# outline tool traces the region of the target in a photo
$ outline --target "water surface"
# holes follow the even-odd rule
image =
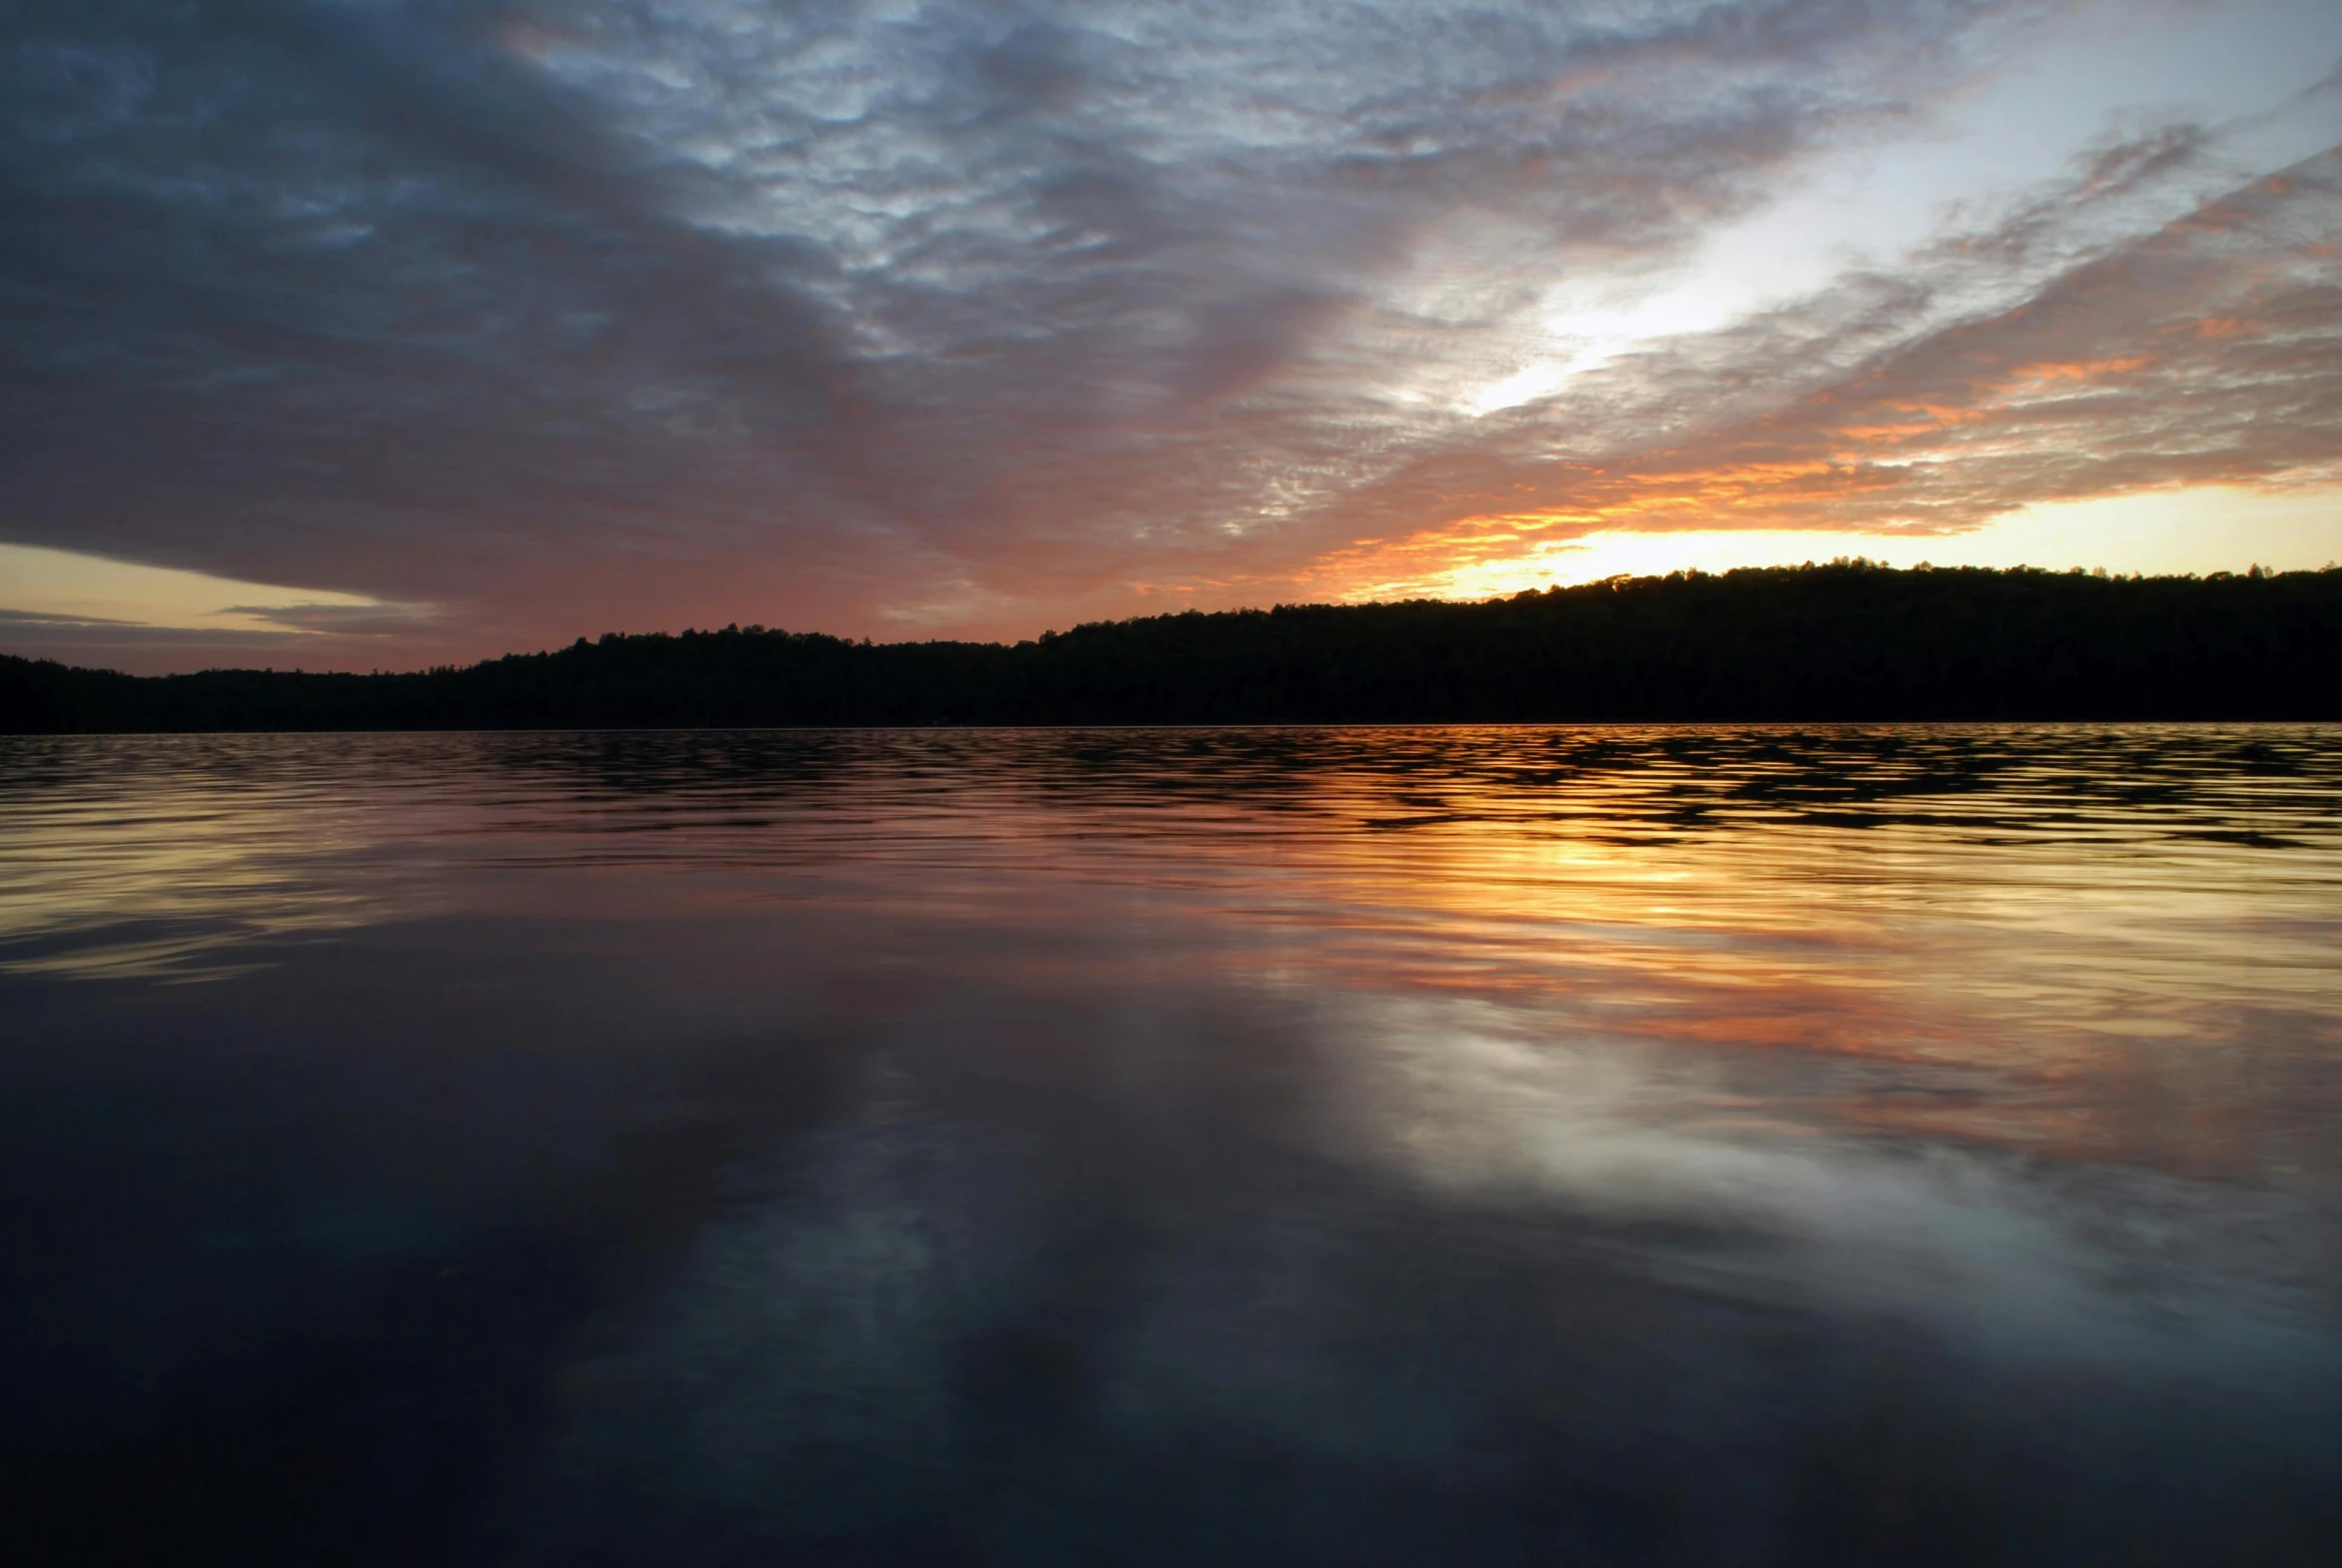
[[[784,732],[0,740],[0,1467],[13,1531],[49,1560],[720,1563],[2314,1562],[2342,1526],[2342,729],[2277,726]]]

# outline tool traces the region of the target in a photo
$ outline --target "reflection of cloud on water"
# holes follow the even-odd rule
[[[1698,1240],[1655,1248],[1650,1260],[1685,1279],[1737,1294],[1905,1314],[2041,1357],[2153,1355],[2156,1341],[2184,1336],[2190,1353],[2283,1358],[2312,1348],[2319,1320],[2342,1306],[2332,1260],[2303,1255],[2297,1239],[2325,1223],[2304,1198],[2126,1166],[2081,1166],[2027,1158],[1971,1141],[1879,1136],[1846,1114],[1856,1103],[1898,1093],[1925,1099],[1941,1075],[1922,1063],[1767,1060],[1758,1076],[1742,1062],[1617,1038],[1553,1038],[1550,1020],[1480,1004],[1388,1000],[1357,1023],[1339,1134],[1345,1148],[1403,1172],[1449,1201],[1560,1206],[1622,1225],[1663,1227],[1681,1238],[1735,1238],[1729,1247]]]
[[[1363,1561],[1607,1561],[1643,1529],[1678,1561],[1880,1562],[1943,1525],[1992,1540],[2073,1538],[2043,1560],[2218,1560],[2233,1517],[2330,1518],[2338,1388],[2336,1214],[2333,747],[2296,732],[2293,782],[2263,777],[2253,732],[2116,735],[2163,772],[2163,801],[2074,802],[2053,777],[1888,822],[1867,799],[1894,760],[1798,761],[1785,775],[1868,827],[1779,815],[1670,828],[1685,794],[1760,782],[1778,735],[1422,731],[1393,734],[219,737],[0,743],[0,965],[88,975],[215,976],[286,951],[269,938],[451,915],[146,1013],[258,1033],[358,1086],[321,1102],[299,1071],[228,1083],[408,1197],[435,1188],[469,1218],[498,1183],[536,1192],[520,1247],[484,1217],[466,1255],[565,1259],[505,1326],[546,1452],[510,1506],[541,1513],[547,1561],[803,1560],[846,1540],[868,1561],[1323,1561],[1337,1536]],[[2138,783],[2053,730],[1911,734],[1944,763],[2024,755]],[[470,1083],[436,1138],[400,1106]],[[429,1309],[468,1338],[490,1294]],[[1830,1534],[1865,1518],[1893,1523],[1885,1545]],[[484,1362],[466,1355],[432,1389],[473,1388]],[[2248,827],[2292,846],[2196,837]],[[2194,1501],[2140,1477],[2190,1475]],[[1210,752],[1250,783],[1213,783]]]
[[[880,1091],[862,1105],[859,1120],[815,1138],[796,1182],[711,1224],[645,1321],[610,1322],[562,1376],[555,1392],[570,1421],[549,1480],[564,1496],[555,1512],[580,1541],[604,1541],[631,1524],[625,1494],[651,1490],[687,1514],[762,1505],[775,1531],[814,1536],[884,1527],[889,1511],[908,1502],[876,1483],[943,1472],[966,1434],[956,1431],[950,1338],[973,1322],[1036,1245],[1036,1214],[1014,1212],[1015,1173],[967,1127],[945,1134]]]
[[[1260,1549],[1332,1485],[1362,1532],[1437,1533],[1443,1499],[1515,1489],[1578,1501],[1740,1488],[1754,1529],[1780,1528],[1814,1473],[1848,1468],[1854,1494],[1882,1481],[1872,1441],[1927,1453],[1931,1474],[1891,1482],[2015,1511],[2038,1478],[2002,1486],[1990,1468],[2139,1438],[2166,1458],[2212,1441],[2173,1414],[2209,1399],[2271,1426],[2313,1425],[2337,1394],[2332,1281],[2296,1240],[2331,1228],[2304,1197],[1872,1134],[1844,1114],[1849,1095],[1926,1086],[1911,1065],[1685,1053],[1611,1036],[1555,1037],[1551,1019],[1513,1006],[1391,992],[1300,1004],[1242,982],[1209,996],[1034,1000],[976,982],[882,1027],[853,1110],[741,1185],[651,1301],[602,1320],[560,1382],[562,1431],[545,1506],[590,1541],[653,1495],[667,1508],[778,1537],[1048,1527],[1077,1560],[1094,1528],[1128,1541],[1134,1476],[1179,1517],[1146,1519],[1171,1559],[1232,1516]],[[2075,1507],[2066,1472],[2049,1511]]]

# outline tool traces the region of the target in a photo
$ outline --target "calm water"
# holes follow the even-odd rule
[[[0,1498],[17,1561],[811,1563],[2326,1562],[2342,1525],[2342,729],[2143,728],[1106,731],[36,739],[0,743]]]

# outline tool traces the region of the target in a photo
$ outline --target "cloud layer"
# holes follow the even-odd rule
[[[1852,150],[1926,136],[2014,62],[2054,44],[2059,7],[2034,3],[1459,4],[579,3],[31,1],[11,9],[0,67],[0,539],[439,608],[434,617],[322,633],[369,665],[564,640],[580,631],[746,619],[847,630],[1025,632],[1096,613],[1413,587],[1592,528],[1742,525],[1956,530],[2031,501],[2185,482],[2316,483],[2342,461],[2342,166],[2329,151],[2261,169],[2217,115],[2138,114],[2077,154],[2065,177],[1941,216],[1917,251],[1841,259],[1760,299],[1738,289],[1730,238]],[[2333,84],[2267,107],[2321,147]]]

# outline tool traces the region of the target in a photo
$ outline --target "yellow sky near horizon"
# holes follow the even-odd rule
[[[302,608],[368,609],[383,602],[364,595],[320,589],[263,584],[180,569],[139,564],[52,548],[0,543],[0,610],[48,620],[118,622],[138,627],[308,636],[308,629],[258,612]]]
[[[1512,519],[1476,519],[1435,534],[1344,552],[1318,577],[1344,600],[1413,596],[1481,598],[1620,575],[1661,575],[1684,569],[1715,571],[1862,556],[1892,565],[2081,567],[2150,575],[2243,571],[2253,564],[2276,570],[2316,569],[2342,562],[2342,485],[2291,489],[2210,485],[2033,505],[2003,514],[1972,530],[1925,533],[1814,528],[1597,529],[1572,536],[1543,536],[1507,552],[1498,536]],[[1476,530],[1468,546],[1458,548],[1461,529]],[[1526,528],[1544,529],[1544,519],[1521,519]]]

